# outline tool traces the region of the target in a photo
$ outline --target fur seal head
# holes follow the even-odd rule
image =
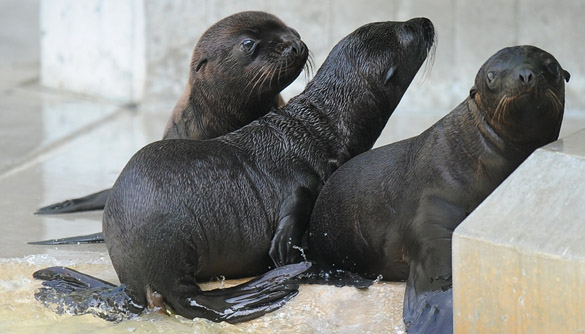
[[[316,104],[320,110],[334,110],[342,106],[359,105],[360,112],[343,113],[338,126],[340,133],[363,133],[357,129],[367,128],[366,132],[356,138],[360,142],[346,146],[355,148],[349,152],[349,156],[354,156],[371,148],[391,115],[401,99],[419,69],[433,49],[435,38],[434,26],[431,21],[425,18],[416,18],[403,22],[377,22],[364,25],[342,40],[335,46],[319,70],[313,81],[308,84],[306,91],[312,104]]]
[[[485,119],[498,135],[504,139],[521,146],[539,147],[558,138],[564,109],[564,83],[569,81],[570,74],[562,68],[556,59],[549,53],[536,47],[525,45],[505,48],[493,55],[480,69],[476,77],[474,86],[470,92],[470,97],[475,103]]]
[[[184,93],[174,108],[173,113],[165,131],[164,139],[182,138],[199,139],[208,139],[231,132],[262,116],[282,102],[279,93],[293,81],[304,68],[309,56],[309,51],[297,32],[273,15],[263,12],[247,11],[229,16],[212,25],[202,36],[195,47],[191,60],[189,77]]]
[[[291,83],[300,73],[308,57],[308,49],[300,37],[297,31],[287,26],[279,19],[273,15],[262,12],[241,12],[225,18],[209,28],[199,40],[192,57],[191,75],[193,80],[199,79],[212,85],[216,85],[230,89],[237,89],[251,95],[254,90],[258,98],[267,93],[272,94],[276,90],[280,91]]]

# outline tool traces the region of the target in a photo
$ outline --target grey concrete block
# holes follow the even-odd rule
[[[582,210],[585,205],[585,129],[536,151],[454,231],[453,245],[454,318],[457,333],[581,333],[585,331],[585,309],[582,304],[585,297],[585,244],[582,239],[585,234],[585,215]]]

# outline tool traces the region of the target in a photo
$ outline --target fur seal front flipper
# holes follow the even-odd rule
[[[190,307],[175,311],[189,318],[196,318],[200,317],[210,319],[214,321],[225,321],[229,323],[242,322],[256,318],[281,307],[298,293],[298,284],[290,280],[310,268],[310,262],[302,262],[278,267],[250,281],[230,288],[201,291],[193,296],[186,298],[186,304]]]
[[[217,137],[236,130],[267,113],[270,109],[283,105],[283,100],[279,93],[293,81],[301,72],[308,58],[308,49],[296,31],[274,16],[263,12],[242,12],[227,17],[214,24],[202,35],[193,52],[190,65],[189,78],[184,92],[174,108],[163,135],[163,139],[188,139],[203,140]],[[103,209],[110,191],[108,189],[98,193],[42,207],[34,213],[38,215],[58,214]]]
[[[269,254],[273,262],[277,265],[283,265],[287,263],[294,263],[302,260],[302,254],[297,250],[293,249],[288,245],[301,245],[301,240],[306,230],[314,203],[318,194],[306,187],[299,187],[288,197],[282,203],[280,209],[278,222],[275,234],[272,240]],[[314,185],[313,189],[317,189],[318,185]]]

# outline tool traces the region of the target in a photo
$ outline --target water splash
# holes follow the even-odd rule
[[[379,274],[373,282],[373,284],[378,284],[379,282],[383,280],[383,275],[380,274],[380,276]]]
[[[299,250],[301,254],[301,255],[305,262],[308,261],[306,256],[304,252],[304,249],[302,247],[295,245],[293,245],[292,248],[295,249]]]

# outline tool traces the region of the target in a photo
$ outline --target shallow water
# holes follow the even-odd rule
[[[103,256],[85,261],[59,260],[54,257],[44,254],[11,259],[0,259],[0,333],[87,333],[90,327],[92,333],[158,333],[171,332],[194,333],[376,333],[404,333],[401,321],[401,309],[404,286],[400,283],[378,283],[366,290],[360,290],[348,287],[340,288],[328,286],[301,285],[299,294],[282,308],[255,320],[235,325],[224,323],[216,323],[203,319],[189,320],[179,316],[166,316],[155,314],[148,314],[129,320],[118,323],[111,323],[90,315],[78,316],[55,314],[34,299],[33,292],[42,285],[31,276],[34,271],[45,267],[59,265],[73,266],[78,270],[115,282],[115,275],[108,258]],[[204,289],[218,288],[221,282],[203,284]],[[228,287],[242,282],[244,280],[227,280],[223,286]]]

